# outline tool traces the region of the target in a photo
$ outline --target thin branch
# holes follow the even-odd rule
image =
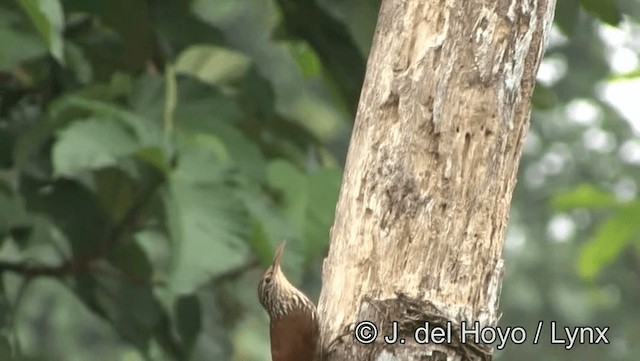
[[[74,260],[69,260],[57,266],[41,265],[33,265],[25,262],[0,261],[0,273],[5,272],[11,272],[18,273],[29,278],[41,276],[57,277],[61,277],[81,269],[80,265],[72,261]]]
[[[0,275],[4,272],[12,272],[17,273],[27,278],[42,277],[49,277],[60,278],[81,272],[90,270],[94,263],[99,260],[106,257],[113,248],[122,241],[125,237],[133,232],[138,222],[140,214],[144,209],[154,193],[162,183],[161,178],[150,185],[147,189],[128,211],[118,225],[110,230],[110,231],[98,244],[94,252],[81,258],[71,258],[58,265],[38,265],[23,261],[4,261],[0,260]]]

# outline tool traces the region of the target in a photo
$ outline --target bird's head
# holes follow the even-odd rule
[[[286,244],[284,241],[276,250],[272,263],[265,271],[260,280],[258,291],[259,301],[267,311],[272,310],[278,297],[286,296],[290,289],[295,289],[286,278],[281,268],[281,257]]]

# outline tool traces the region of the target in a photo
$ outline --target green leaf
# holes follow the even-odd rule
[[[287,45],[289,45],[289,49],[293,56],[297,61],[300,67],[305,78],[309,78],[314,77],[321,75],[322,68],[322,64],[316,53],[304,42],[292,42]]]
[[[63,46],[64,14],[62,7],[59,0],[18,0],[18,2],[29,16],[32,22],[40,34],[47,44],[50,52],[54,58],[58,60],[61,64],[65,63]]]
[[[2,52],[0,52],[0,70],[4,70],[8,71],[12,69],[21,62],[27,60],[40,56],[46,53],[46,49],[41,40],[34,36],[0,26],[0,44],[2,44],[3,48]]]
[[[149,285],[134,283],[129,280],[118,271],[111,268],[107,265],[101,265],[101,269],[92,276],[82,275],[78,277],[79,293],[88,306],[111,323],[121,337],[132,344],[143,352],[147,350],[153,331],[160,319],[161,309]]]
[[[175,311],[175,317],[176,327],[181,338],[187,349],[191,349],[202,327],[200,301],[196,295],[186,295],[178,297],[174,305]]]
[[[191,293],[215,276],[241,265],[247,257],[248,247],[244,241],[248,236],[248,223],[245,209],[229,187],[225,186],[214,179],[209,184],[195,183],[188,177],[180,177],[172,176],[170,180],[170,191],[165,196],[165,206],[168,212],[169,227],[174,241],[174,252],[173,271],[170,278],[170,288],[174,294],[184,294]]]
[[[224,48],[212,46],[192,46],[181,53],[176,62],[175,68],[177,73],[190,75],[206,83],[213,84],[224,84],[239,78],[249,69],[250,63],[249,59],[240,53]]]
[[[0,358],[4,360],[15,360],[14,355],[13,348],[8,337],[5,333],[1,333],[3,334],[0,334]],[[0,311],[5,312],[7,311],[5,310],[0,308]]]
[[[579,274],[588,279],[595,277],[603,268],[612,263],[625,247],[630,244],[634,237],[640,237],[640,225],[637,220],[640,219],[640,202],[634,202],[623,207],[617,213],[607,220],[596,230],[595,234],[582,248],[579,259],[578,268]]]
[[[35,126],[27,130],[21,132],[17,138],[14,147],[14,164],[17,169],[22,169],[30,162],[28,161],[35,159],[38,153],[48,141],[49,142],[55,129],[52,122],[38,122]]]
[[[213,22],[222,21],[229,18],[232,18],[242,13],[245,3],[238,2],[233,0],[216,0],[215,2],[204,0],[194,0],[192,3],[192,10],[195,15],[202,18]]]
[[[94,175],[94,191],[102,206],[105,213],[110,217],[112,224],[119,224],[131,208],[138,185],[123,171],[117,168],[108,167],[97,171]]]
[[[622,20],[622,15],[616,4],[614,0],[580,0],[582,7],[587,11],[602,21],[608,24],[613,26],[617,26]]]
[[[177,126],[189,131],[210,131],[213,124],[221,122],[233,125],[240,123],[243,117],[243,112],[229,95],[224,93],[219,87],[210,85],[189,77],[178,77],[178,88],[179,100],[177,106],[175,115]]]
[[[132,110],[139,117],[150,120],[158,121],[163,118],[164,113],[165,96],[166,90],[164,77],[156,75],[145,75],[138,78],[134,83],[132,89],[132,93],[130,102]],[[164,137],[160,127],[158,127],[160,137]],[[178,93],[180,99],[183,95],[179,88]]]
[[[158,37],[168,44],[171,50],[168,57],[173,60],[177,54],[186,48],[194,44],[220,44],[224,43],[224,37],[220,34],[220,30],[201,21],[191,10],[194,1],[162,1],[154,4],[152,8],[153,13],[153,21]],[[213,3],[209,1],[205,1],[215,7],[217,14],[221,13],[221,5],[219,0]]]
[[[146,228],[139,231],[134,235],[135,241],[142,250],[151,265],[151,269],[153,273],[152,279],[160,283],[165,284],[168,278],[168,275],[170,271],[171,253],[169,235],[164,229]]]
[[[28,229],[30,222],[25,206],[25,202],[20,194],[15,194],[12,192],[5,192],[0,188],[0,245],[6,235],[21,229]]]
[[[93,70],[92,65],[89,60],[85,55],[82,48],[68,41],[65,48],[65,57],[68,63],[68,68],[72,70],[80,83],[85,84],[89,84],[93,78]]]
[[[189,79],[184,79],[180,83],[180,94],[188,100],[179,103],[176,109],[175,118],[179,139],[183,145],[193,149],[202,147],[210,149],[218,156],[220,161],[230,166],[238,169],[245,175],[255,180],[261,181],[265,179],[265,161],[258,145],[236,127],[241,124],[243,115],[236,104],[217,89]]]
[[[104,52],[102,61],[117,69],[125,69],[131,72],[138,72],[152,56],[154,41],[153,25],[149,11],[152,6],[143,1],[115,0],[94,0],[90,1],[80,0],[65,0],[64,5],[68,13],[87,13],[93,15],[100,20],[102,30],[110,36],[118,38],[117,47],[118,51],[108,51],[109,49],[99,49]]]
[[[70,243],[74,255],[78,257],[84,257],[88,254],[95,252],[98,244],[103,241],[107,230],[110,224],[95,194],[77,181],[64,179],[58,179],[52,182],[45,182],[25,176],[21,185],[27,208],[32,212],[44,215],[52,220],[55,225],[59,227]]]
[[[278,191],[281,197],[280,202],[283,209],[285,218],[293,225],[297,235],[304,238],[306,247],[305,254],[307,258],[317,255],[320,250],[325,247],[329,238],[329,230],[332,224],[341,181],[341,172],[336,169],[326,169],[304,174],[288,162],[277,160],[268,165],[268,179],[269,185]]]
[[[143,248],[139,245],[137,243],[128,241],[118,243],[109,256],[111,263],[120,270],[125,281],[136,283],[146,282],[150,280],[153,272],[152,267]]]
[[[226,156],[224,146],[218,138],[203,134],[201,135],[196,135],[194,142],[198,145],[190,149],[181,148],[181,154],[177,165],[172,176],[176,180],[186,181],[192,184],[202,184],[221,183],[225,180],[227,167],[222,167],[220,158]]]
[[[233,334],[229,329],[229,325],[225,324],[225,318],[230,317],[227,313],[228,307],[224,307],[220,299],[220,294],[210,289],[204,289],[198,293],[202,323],[202,331],[195,343],[189,359],[194,360],[231,360],[235,357],[231,356],[232,351],[231,338]]]
[[[605,192],[589,184],[583,184],[572,189],[564,191],[558,194],[552,199],[551,203],[553,207],[559,210],[562,210],[578,208],[600,208],[618,206],[619,203],[613,194]]]
[[[103,168],[117,164],[119,158],[132,154],[137,150],[138,144],[134,136],[118,122],[108,117],[101,118],[91,118],[87,120],[73,123],[61,132],[52,152],[52,158],[54,170],[57,175],[72,176],[84,171]]]
[[[341,98],[346,99],[349,106],[357,104],[361,89],[366,63],[364,56],[360,51],[345,23],[337,19],[317,2],[307,2],[303,3],[292,1],[281,0],[277,2],[283,14],[283,22],[287,30],[287,37],[292,35],[306,41],[315,51],[324,64],[323,68],[328,70],[328,74],[332,74],[332,79],[337,85],[341,92]]]
[[[378,17],[380,5],[380,1],[362,0],[353,0],[348,2],[340,1],[322,1],[321,5],[326,8],[332,10],[336,17],[342,20],[349,29],[352,36],[361,54],[369,54],[370,48]]]
[[[48,215],[34,214],[30,214],[29,223],[29,227],[25,228],[21,238],[16,236],[16,232],[12,232],[12,236],[16,244],[22,252],[23,256],[26,256],[35,262],[37,261],[44,264],[58,264],[64,261],[69,253],[69,241],[63,234],[60,229]]]
[[[243,201],[251,216],[252,223],[251,230],[251,247],[265,265],[271,263],[276,246],[284,240],[298,238],[299,234],[294,226],[283,217],[276,204],[259,189],[243,189],[239,192],[239,196]]]
[[[164,148],[160,147],[147,147],[141,148],[135,153],[136,158],[150,165],[159,170],[164,174],[168,174],[170,171],[170,164],[169,157],[167,153]]]
[[[309,181],[309,204],[307,212],[307,226],[305,232],[305,238],[308,239],[306,253],[307,257],[321,254],[328,244],[330,229],[333,223],[342,177],[342,171],[336,167],[332,169],[321,169],[308,175]]]
[[[281,201],[286,217],[290,220],[297,226],[297,230],[301,233],[304,228],[305,224],[307,206],[309,202],[308,195],[309,184],[306,175],[300,171],[290,163],[282,160],[277,160],[269,163],[267,171],[269,185],[277,190],[282,197]]]
[[[608,80],[614,82],[616,81],[620,81],[635,80],[640,78],[640,69],[637,69],[632,71],[620,74],[616,74],[611,76]]]
[[[164,138],[161,127],[159,127],[157,122],[147,120],[155,118],[145,118],[108,102],[98,100],[94,100],[78,96],[72,95],[63,97],[54,104],[50,109],[50,118],[54,120],[63,122],[74,121],[81,116],[91,115],[95,118],[102,119],[108,118],[119,121],[122,125],[126,125],[133,132],[140,143],[146,146],[155,146],[163,144]],[[111,88],[127,86],[119,82],[126,82],[123,78],[114,77]],[[68,119],[64,116],[69,113],[76,113]],[[161,115],[162,104],[159,108]]]

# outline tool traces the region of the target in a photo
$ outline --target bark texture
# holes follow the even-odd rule
[[[554,0],[383,0],[354,127],[331,239],[331,247],[323,268],[323,287],[319,303],[325,360],[475,360],[491,358],[491,349],[479,345],[443,344],[418,345],[412,342],[414,329],[428,321],[438,325],[454,320],[454,327],[462,321],[479,321],[482,326],[496,326],[503,267],[502,252],[511,198],[522,147],[528,127],[530,104],[536,74],[553,18]],[[374,321],[381,333],[374,344],[362,345],[354,340],[354,326],[362,320]],[[406,344],[386,344],[381,336],[390,333],[391,321],[399,321],[400,333],[406,337]]]

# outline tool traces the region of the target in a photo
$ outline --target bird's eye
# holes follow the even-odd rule
[[[271,282],[271,277],[266,277],[264,281],[266,285],[267,284],[270,284]]]

